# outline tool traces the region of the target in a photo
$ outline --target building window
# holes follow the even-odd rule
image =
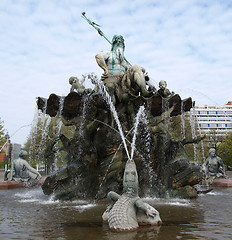
[[[199,124],[199,127],[201,127],[201,124]]]

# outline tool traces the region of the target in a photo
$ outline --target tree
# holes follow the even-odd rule
[[[220,145],[217,148],[217,152],[220,157],[221,157],[225,164],[228,169],[228,166],[232,166],[232,133],[230,133],[230,135],[222,141]]]
[[[4,124],[3,126],[4,122],[4,121],[1,120],[1,117],[0,120],[0,146],[2,146],[6,141],[6,137],[7,137],[5,133]]]
[[[49,169],[55,161],[58,165],[62,165],[66,163],[65,159],[66,157],[66,152],[61,151],[61,152],[51,152],[51,154],[47,154],[48,149],[54,139],[58,138],[59,134],[61,133],[65,135],[70,138],[73,134],[73,127],[68,127],[64,126],[59,118],[53,117],[52,118],[45,116],[43,120],[38,121],[32,128],[29,138],[25,144],[24,148],[28,153],[28,160],[33,167],[37,164],[45,164]],[[61,141],[57,140],[53,149],[61,147]]]

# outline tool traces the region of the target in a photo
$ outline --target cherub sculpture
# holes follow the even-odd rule
[[[86,89],[85,88],[83,84],[85,80],[84,76],[83,78],[80,82],[79,79],[76,77],[72,76],[69,78],[69,82],[71,86],[70,91],[70,92],[74,92],[74,91],[78,92],[82,92]]]
[[[170,97],[175,94],[174,93],[174,92],[171,93],[167,87],[167,82],[165,80],[161,80],[159,83],[159,89],[158,91],[159,95],[163,97],[164,98]]]

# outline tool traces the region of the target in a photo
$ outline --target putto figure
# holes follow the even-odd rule
[[[77,77],[71,76],[69,79],[69,84],[71,85],[70,92],[74,92],[74,91],[78,92],[82,92],[86,89],[85,88],[83,84],[85,80],[85,78],[83,78],[80,82],[79,79]]]
[[[167,87],[167,82],[165,80],[161,80],[159,83],[159,89],[158,91],[159,95],[163,97],[164,98],[170,97],[174,95],[174,92],[171,93],[169,89]]]
[[[147,203],[144,202],[138,195],[138,177],[135,162],[132,160],[128,160],[126,164],[123,179],[123,193],[124,194],[120,195],[112,191],[108,193],[107,197],[110,203],[102,217],[104,222],[108,222],[110,230],[119,232],[136,230],[140,225],[161,225],[162,223],[158,211]]]

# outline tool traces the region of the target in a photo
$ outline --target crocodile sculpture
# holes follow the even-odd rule
[[[107,195],[110,204],[107,208],[102,217],[104,222],[108,222],[110,230],[115,231],[121,232],[126,231],[133,231],[137,229],[140,225],[144,225],[148,224],[153,225],[161,225],[162,223],[158,211],[147,203],[142,200],[138,195],[138,178],[135,161],[129,159],[126,164],[123,179],[123,193],[124,194],[120,195],[112,191],[110,191]]]

